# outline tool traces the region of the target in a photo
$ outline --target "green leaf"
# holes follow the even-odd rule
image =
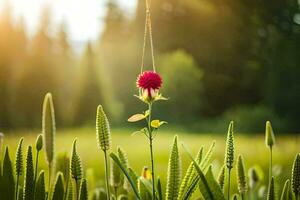
[[[173,145],[169,159],[168,169],[167,176],[167,182],[166,195],[166,199],[171,200],[177,199],[179,191],[180,184],[181,178],[181,161],[179,153],[178,148],[177,142],[178,138],[176,135],[174,138]]]
[[[6,200],[14,200],[15,198],[15,183],[13,173],[13,169],[11,160],[9,154],[9,149],[6,145],[3,161],[3,171],[2,169],[3,174],[1,178],[1,186],[0,184],[1,193],[0,197]]]
[[[131,135],[132,136],[133,136],[140,133],[146,134],[147,132],[147,128],[143,127],[145,128],[142,128],[141,130],[133,132]]]
[[[57,175],[54,185],[53,192],[51,198],[51,200],[64,200],[64,187],[63,174],[59,172]]]
[[[179,191],[178,200],[185,199],[189,199],[192,195],[196,188],[197,183],[198,185],[199,178],[198,174],[194,166],[193,162],[191,162],[181,183],[180,189]],[[202,159],[203,153],[203,147],[201,147],[197,154],[196,159],[197,163],[200,163]]]
[[[288,200],[292,199],[292,195],[291,197],[290,193],[291,195],[290,190],[290,181],[288,178],[285,183],[282,191],[281,198],[280,200]]]
[[[200,167],[200,166],[197,162],[192,156],[188,149],[184,144],[183,146],[186,152],[192,161],[197,171],[200,178],[199,185],[200,191],[205,200],[225,200],[224,194],[223,194],[221,189],[214,177],[212,173],[212,170],[210,166],[208,169],[208,171],[206,175],[205,176],[203,172]]]
[[[141,199],[139,194],[138,191],[137,187],[134,181],[129,174],[125,166],[123,166],[119,158],[116,154],[112,153],[110,153],[110,157],[116,162],[123,172],[130,184],[132,188],[137,199]]]
[[[143,177],[139,177],[138,182],[138,187],[141,198],[141,199],[146,200],[151,200],[153,195],[152,194],[152,183],[150,181]]]
[[[143,114],[135,114],[131,116],[128,120],[128,122],[135,122],[140,121],[146,118],[147,116]]]
[[[104,151],[106,151],[110,149],[111,145],[111,138],[110,127],[108,119],[101,105],[100,104],[97,108],[96,123],[96,134],[99,147]]]
[[[26,168],[25,172],[24,185],[23,200],[30,200],[34,199],[34,173],[33,162],[32,151],[32,147],[30,146],[28,146],[26,161]]]
[[[47,93],[44,99],[43,105],[42,122],[42,131],[44,136],[46,155],[46,159],[49,166],[52,162],[54,157],[54,142],[56,129],[55,120],[55,115],[53,102],[51,93]]]
[[[44,175],[44,171],[42,170],[39,174],[35,188],[35,200],[45,200],[46,198],[45,183]]]

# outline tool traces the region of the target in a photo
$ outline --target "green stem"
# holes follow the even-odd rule
[[[269,168],[269,184],[271,182],[272,174],[272,147],[270,147],[270,155]]]
[[[78,181],[76,178],[75,181],[76,193],[75,191],[76,196],[75,194],[75,199],[78,200],[79,196],[78,193],[79,195],[79,188]]]
[[[18,199],[18,191],[19,187],[18,189],[19,179],[19,173],[17,176],[16,187],[15,195],[16,199],[15,197],[16,200]]]
[[[230,200],[230,180],[231,174],[231,170],[229,167],[228,176],[229,174],[228,181],[228,200]]]
[[[105,170],[106,182],[107,196],[107,200],[110,200],[110,193],[109,184],[109,180],[108,169],[109,171],[108,167],[107,154],[106,150],[104,151],[105,159]]]
[[[148,120],[148,125],[149,139],[150,155],[151,163],[151,167],[152,183],[152,199],[155,200],[155,175],[154,170],[155,172],[154,165],[154,161],[153,144],[153,138],[151,124],[152,107],[152,103],[149,103],[148,106],[149,111]]]
[[[52,167],[52,163],[49,163],[48,167],[49,171],[48,184],[48,189],[47,198],[45,199],[50,199],[50,195],[49,197],[50,193],[51,185],[51,181]]]
[[[37,151],[36,156],[36,164],[35,168],[34,181],[34,186],[36,183],[37,174],[38,168],[38,161],[39,155],[39,151]]]
[[[241,199],[244,200],[244,193],[241,193]]]

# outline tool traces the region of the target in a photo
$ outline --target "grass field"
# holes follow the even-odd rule
[[[214,139],[216,142],[216,147],[213,158],[215,175],[218,174],[219,166],[221,166],[223,161],[225,144],[226,134],[221,135],[211,134],[201,134],[171,131],[173,132],[161,131],[154,140],[155,152],[156,174],[165,180],[167,170],[168,158],[173,138],[176,133],[179,137],[180,144],[183,142],[188,145],[195,155],[197,151],[203,144],[206,151]],[[88,176],[94,176],[98,180],[103,180],[104,170],[104,164],[102,152],[98,148],[96,140],[95,131],[93,128],[82,128],[80,129],[74,129],[58,130],[56,138],[56,153],[63,152],[70,152],[72,143],[74,138],[78,138],[78,151],[82,159],[84,169],[88,171]],[[143,166],[150,166],[148,147],[148,143],[144,135],[137,135],[131,136],[133,130],[125,129],[112,129],[112,138],[113,150],[115,151],[117,146],[121,147],[127,152],[129,161],[131,166],[135,171],[140,172]],[[268,160],[268,150],[265,145],[264,140],[264,134],[246,135],[235,133],[236,155],[241,154],[244,156],[247,169],[254,165],[260,165],[267,176]],[[295,155],[300,152],[300,134],[296,135],[281,135],[276,137],[276,145],[274,149],[274,166],[276,173],[279,173],[277,180],[281,187],[284,179],[290,176],[292,163]],[[9,146],[14,151],[21,135],[24,136],[24,145],[34,144],[36,137],[39,132],[29,131],[12,131],[5,135],[4,144]],[[180,145],[180,148],[183,168],[184,172],[190,161]],[[40,159],[40,167],[46,168],[46,163],[42,152]],[[103,181],[97,181],[97,184],[104,185]],[[9,155],[14,156],[14,152],[11,151]],[[234,170],[233,175],[236,175]],[[265,176],[265,182],[267,177]]]

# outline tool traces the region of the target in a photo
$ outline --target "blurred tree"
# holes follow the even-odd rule
[[[74,111],[73,116],[73,125],[93,124],[95,119],[96,113],[95,114],[96,109],[99,104],[105,104],[104,99],[103,86],[101,85],[100,74],[100,67],[95,54],[90,43],[88,43],[85,50],[80,66],[77,73],[78,77],[77,80],[75,97],[73,111]]]
[[[164,117],[168,117],[172,113],[172,120],[179,122],[187,122],[194,119],[199,118],[201,109],[202,95],[201,97],[202,89],[202,83],[203,71],[197,65],[192,56],[181,50],[177,50],[177,51],[167,54],[162,57],[160,61],[160,68],[161,74],[163,78],[163,87],[162,91],[164,95],[170,98],[170,99],[167,103],[162,105],[159,109],[164,111],[165,115]]]

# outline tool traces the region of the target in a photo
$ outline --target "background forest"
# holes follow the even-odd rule
[[[200,0],[153,0],[151,7],[155,53],[158,69],[164,78],[163,93],[171,99],[154,109],[160,110],[161,118],[167,120],[170,125],[210,132],[225,131],[229,120],[235,120],[239,130],[243,132],[256,132],[264,130],[264,122],[271,119],[277,132],[299,132],[300,110],[300,13],[298,0],[274,0],[270,1],[252,0]],[[22,18],[16,22],[12,18],[9,3],[0,13],[0,130],[19,128],[39,128],[41,119],[41,103],[45,94],[51,90],[55,101],[57,123],[59,127],[94,125],[97,104],[104,104],[113,125],[123,127],[127,125],[126,118],[140,109],[136,105],[136,100],[132,95],[136,93],[135,80],[139,72],[145,17],[145,6],[143,0],[139,0],[133,15],[129,15],[118,3],[110,0],[107,4],[107,12],[105,18],[105,28],[98,40],[87,43],[82,53],[71,44],[64,23],[57,27],[55,33],[49,31],[51,10],[46,7],[41,14],[39,27],[33,37],[29,37]],[[150,57],[146,57],[147,63],[150,67]]]

